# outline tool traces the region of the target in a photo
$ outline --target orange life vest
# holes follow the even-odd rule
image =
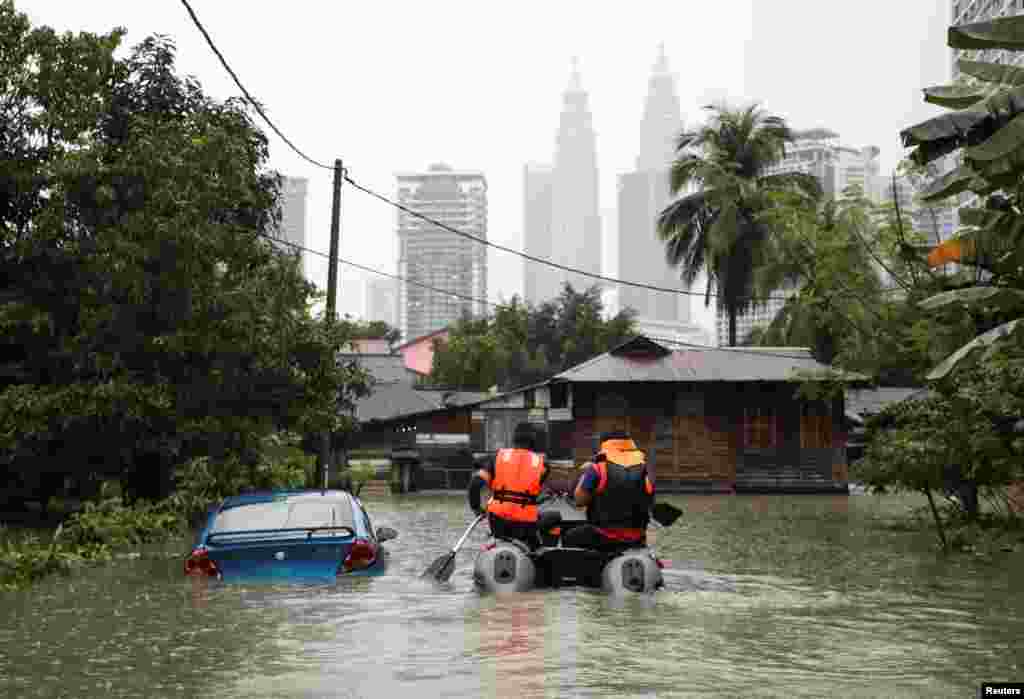
[[[497,452],[495,460],[495,474],[488,485],[493,495],[487,507],[487,512],[506,520],[527,523],[535,523],[538,518],[537,500],[541,489],[541,482],[545,469],[544,461],[541,455],[524,449],[502,449]]]

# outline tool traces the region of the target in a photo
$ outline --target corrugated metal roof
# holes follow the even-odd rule
[[[404,363],[404,357],[399,354],[392,355],[388,354],[343,354],[339,357],[344,360],[355,360],[358,364],[372,375],[377,382],[384,383],[402,382],[409,384],[413,383],[419,373],[406,367]]]
[[[812,359],[809,351],[803,348],[774,348],[770,349],[690,347],[673,351],[640,335],[610,351],[555,376],[553,380],[576,382],[621,382],[784,381],[797,379],[796,371],[823,371],[831,368]],[[867,378],[847,373],[848,378]]]
[[[417,390],[408,384],[393,383],[376,385],[371,395],[358,401],[356,405],[356,418],[361,422],[373,420],[389,420],[477,402],[487,396],[483,393],[473,392],[458,392],[447,394],[447,392]],[[449,395],[448,404],[444,404],[443,397]]]
[[[873,389],[847,389],[846,394],[846,411],[848,416],[855,417],[861,421],[868,415],[878,414],[889,405],[908,399],[920,399],[930,394],[929,389],[919,388],[909,388],[882,387]]]

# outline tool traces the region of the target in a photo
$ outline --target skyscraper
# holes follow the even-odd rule
[[[1024,0],[950,0],[951,10],[950,18],[953,25],[962,25],[1024,14]],[[990,50],[979,51],[950,49],[950,75],[952,82],[957,80],[962,76],[958,63],[959,59],[984,61],[1013,66],[1024,66],[1024,52],[1018,51]],[[969,191],[950,199],[954,204],[954,228],[959,226],[959,208],[978,206],[978,196]],[[962,149],[943,158],[942,166],[944,171],[950,171],[962,165]]]
[[[524,229],[524,245],[526,253],[594,274],[601,274],[601,226],[598,197],[598,175],[596,161],[596,144],[586,92],[583,88],[575,58],[569,84],[564,93],[550,186],[550,207],[551,211],[549,235],[550,253],[544,256],[540,239],[542,227],[535,226],[532,232]],[[593,278],[526,261],[524,275],[524,288],[529,287],[534,295],[531,301],[542,302],[556,297],[561,291],[563,282],[570,282],[576,290],[583,290],[597,282]],[[544,179],[535,168],[536,177],[525,193],[527,220],[537,220],[547,206]]]
[[[366,319],[365,283],[361,276],[349,270],[350,277],[339,279],[340,296],[337,300],[337,307],[339,314],[352,316],[359,319]]]
[[[619,278],[672,289],[684,289],[679,268],[672,268],[666,261],[665,243],[658,238],[656,226],[659,213],[670,203],[669,170],[675,154],[675,142],[683,129],[679,100],[662,45],[648,82],[648,91],[640,127],[640,145],[635,171],[620,175],[618,185],[618,243]],[[686,295],[648,290],[636,287],[620,286],[619,307],[633,307],[639,319],[686,323],[689,319],[689,300]]]
[[[403,340],[407,341],[440,329],[457,320],[465,311],[478,316],[486,312],[485,303],[466,300],[470,298],[486,300],[487,293],[486,246],[405,212],[397,211],[397,230],[399,241],[398,276],[444,291],[434,291],[412,283],[402,283],[399,287],[398,324]],[[434,164],[425,172],[397,174],[397,199],[402,205],[457,230],[483,239],[487,238],[487,186],[483,173],[472,171],[455,171],[445,164]]]
[[[280,226],[280,237],[294,244],[304,246],[306,245],[306,225],[308,182],[308,178],[283,177],[280,202],[282,215]]]
[[[549,165],[535,164],[526,164],[524,168],[524,193],[523,246],[526,253],[542,259],[550,259],[552,254],[551,226],[552,218],[552,169]],[[537,263],[524,259],[523,268],[524,277],[523,292],[524,298],[531,303],[538,304],[549,299],[551,288],[540,289],[540,284],[546,279],[542,273],[551,269]]]
[[[383,321],[392,326],[396,325],[397,281],[390,278],[379,277],[367,279],[366,302],[367,307],[366,318],[370,321]]]
[[[838,133],[822,128],[794,132],[795,141],[786,145],[784,157],[763,170],[765,175],[798,172],[814,175],[826,196],[839,198],[848,187],[859,186],[866,196],[877,199],[879,192],[879,148],[872,146],[856,149],[840,145]],[[738,316],[736,340],[740,344],[754,327],[768,325],[786,303],[785,299],[798,292],[798,286],[790,285],[774,292],[767,303]],[[717,327],[717,342],[719,346],[728,346],[728,314],[723,308],[716,311]]]
[[[786,144],[785,157],[764,169],[764,175],[797,172],[801,172],[812,175],[819,181],[825,196],[839,198],[848,187],[859,186],[866,196],[872,197],[879,172],[879,160],[880,151],[875,145],[856,149],[841,145],[838,133],[822,128],[794,132],[795,141]]]

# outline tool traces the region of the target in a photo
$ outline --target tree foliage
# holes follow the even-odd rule
[[[353,322],[351,330],[351,339],[355,340],[364,339],[382,339],[387,341],[389,346],[393,348],[398,342],[400,338],[400,330],[391,326],[384,321],[377,320],[367,321],[363,320]]]
[[[765,213],[777,233],[772,237],[766,263],[755,275],[755,284],[763,293],[785,281],[800,287],[770,324],[745,339],[746,343],[767,346],[809,346],[818,360],[845,370],[865,374],[882,385],[902,386],[922,385],[930,368],[969,337],[976,327],[970,318],[936,318],[916,303],[955,281],[927,269],[920,248],[925,236],[906,225],[892,204],[874,205],[853,187],[838,200],[823,200],[816,208],[787,205],[784,194],[778,197],[780,205]]]
[[[912,160],[923,165],[957,152],[960,166],[935,180],[923,197],[934,202],[966,191],[980,196],[980,205],[960,211],[962,227],[956,238],[936,247],[929,259],[934,266],[952,261],[973,266],[983,273],[977,280],[986,285],[1024,290],[1024,143],[1024,71],[1014,66],[975,60],[959,60],[959,66],[965,78],[957,84],[924,89],[926,101],[952,110],[906,129],[901,134],[905,146],[913,146]],[[930,374],[931,379],[939,379],[981,357],[992,357],[1003,345],[1024,343],[1024,323],[1018,322],[1020,311],[998,314],[987,301],[966,289],[955,294],[968,312],[992,314],[994,324],[980,329],[989,334],[960,349]],[[948,43],[951,48],[973,50],[1002,49],[1013,51],[1024,50],[1019,38],[1024,35],[1024,17],[1007,17],[949,29]]]
[[[487,390],[494,385],[504,390],[541,381],[610,349],[634,335],[634,312],[628,309],[607,320],[603,316],[603,307],[598,286],[578,293],[568,282],[557,299],[537,306],[522,303],[517,297],[497,307],[492,318],[463,317],[451,330],[447,339],[434,341],[435,354],[431,379],[433,383],[473,390]]]
[[[678,156],[672,166],[670,180],[672,194],[679,195],[697,186],[696,192],[679,197],[661,212],[657,224],[659,237],[665,242],[667,258],[672,265],[681,266],[682,279],[691,286],[701,271],[706,271],[708,276],[707,301],[713,289],[717,297],[717,307],[729,313],[729,345],[737,345],[736,316],[760,302],[754,288],[755,271],[764,264],[773,233],[771,223],[760,215],[772,205],[773,196],[785,192],[812,202],[820,196],[820,185],[812,176],[801,173],[766,174],[766,169],[784,156],[785,144],[794,138],[784,119],[768,115],[756,106],[735,110],[722,106],[706,108],[712,113],[708,122],[696,130],[682,133],[678,140]]]
[[[333,358],[352,333],[345,321],[328,327],[306,311],[317,292],[303,277],[297,255],[282,252],[264,237],[279,221],[280,176],[266,169],[267,141],[240,100],[211,100],[195,80],[174,73],[174,45],[167,37],[148,37],[121,60],[114,55],[124,33],[59,35],[46,27],[32,28],[9,0],[0,1],[0,112],[0,328],[0,364],[5,382],[0,398],[0,460],[10,479],[29,481],[43,473],[84,477],[90,474],[129,478],[143,495],[167,490],[174,466],[199,455],[257,461],[261,437],[276,429],[349,431],[353,426],[345,408],[366,391],[367,375],[353,363],[337,363]]]

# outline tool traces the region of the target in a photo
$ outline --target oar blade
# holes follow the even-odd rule
[[[657,522],[663,526],[667,527],[672,525],[684,512],[680,509],[675,507],[667,503],[657,503],[651,509],[651,517]]]
[[[432,578],[439,582],[446,582],[451,576],[455,567],[455,562],[456,552],[452,551],[441,556],[434,560],[424,573],[422,577]]]

